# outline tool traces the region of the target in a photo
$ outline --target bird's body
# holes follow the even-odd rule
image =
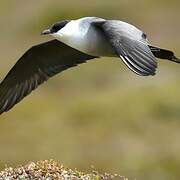
[[[116,57],[121,59],[127,66],[131,70],[137,74],[143,76],[154,75],[156,70],[157,64],[156,58],[166,59],[175,62],[179,63],[180,59],[176,58],[173,52],[168,50],[163,49],[152,46],[148,43],[146,36],[143,32],[134,26],[118,20],[107,20],[96,17],[87,17],[75,20],[66,20],[55,23],[51,28],[43,31],[42,34],[50,34],[57,40],[52,40],[32,47],[23,55],[9,72],[0,85],[0,114],[10,109],[32,91],[49,78],[69,68],[85,62],[92,59],[102,57]]]
[[[117,56],[105,37],[96,27],[91,25],[91,23],[96,22],[105,22],[105,20],[100,18],[92,17],[85,17],[87,18],[82,18],[77,20],[73,20],[69,22],[66,26],[61,29],[56,33],[51,35],[54,37],[58,40],[73,48],[90,55],[95,56],[101,57],[102,56],[108,56],[112,57],[113,56]]]

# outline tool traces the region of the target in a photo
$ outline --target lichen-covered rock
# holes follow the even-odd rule
[[[116,175],[111,175],[106,173],[102,175],[100,174],[96,171],[94,171],[88,174],[86,174],[77,170],[73,170],[68,168],[66,168],[62,165],[60,165],[56,162],[53,160],[45,160],[43,161],[38,161],[37,163],[31,162],[23,166],[21,164],[19,167],[15,168],[9,167],[0,172],[0,180],[109,180],[113,179],[122,180],[128,180],[128,179],[122,176],[115,174]]]

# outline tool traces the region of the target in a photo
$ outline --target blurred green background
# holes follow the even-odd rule
[[[129,71],[119,59],[103,58],[98,60],[89,62],[64,72],[53,78],[40,87],[9,112],[0,116],[0,166],[1,170],[5,165],[15,165],[26,162],[52,158],[70,167],[75,167],[87,171],[92,164],[99,170],[103,172],[117,173],[140,180],[167,180],[171,179],[176,180],[180,179],[180,65],[161,60],[155,77],[140,77]],[[180,56],[180,0],[143,0],[113,0],[109,1],[101,0],[84,1],[80,0],[71,1],[53,0],[33,0],[29,1],[19,0],[0,0],[0,47],[1,51],[0,70],[1,81],[9,70],[23,53],[31,46],[50,39],[50,37],[40,37],[40,32],[56,21],[67,19],[74,19],[85,16],[98,16],[110,19],[119,19],[134,24],[145,32],[154,45],[173,50]]]

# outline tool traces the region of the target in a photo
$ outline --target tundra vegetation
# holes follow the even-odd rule
[[[52,160],[45,160],[43,161],[39,161],[35,163],[34,162],[30,162],[24,166],[20,165],[16,168],[8,167],[4,169],[4,170],[0,172],[0,179],[5,180],[5,179],[12,180],[18,179],[25,180],[30,180],[34,179],[45,180],[79,180],[116,180],[114,179],[121,180],[127,180],[129,179],[125,177],[117,174],[112,175],[107,173],[101,174],[97,171],[93,170],[92,171],[91,173],[83,173],[76,169],[74,170],[67,168],[66,168],[62,165],[58,164],[56,161]]]

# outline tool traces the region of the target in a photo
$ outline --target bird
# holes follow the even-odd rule
[[[124,62],[124,63],[130,70],[138,75],[143,76],[155,75],[157,64],[157,58],[164,59],[174,62],[180,63],[180,59],[177,58],[172,51],[153,46],[148,41],[146,34],[135,26],[123,21],[107,19],[96,17],[84,17],[74,20],[62,20],[53,24],[49,28],[42,31],[41,35],[51,35],[53,39],[34,46],[27,50],[7,74],[0,84],[0,114],[8,111],[40,85],[51,77],[67,69],[96,58],[105,57],[113,57],[118,58]]]

